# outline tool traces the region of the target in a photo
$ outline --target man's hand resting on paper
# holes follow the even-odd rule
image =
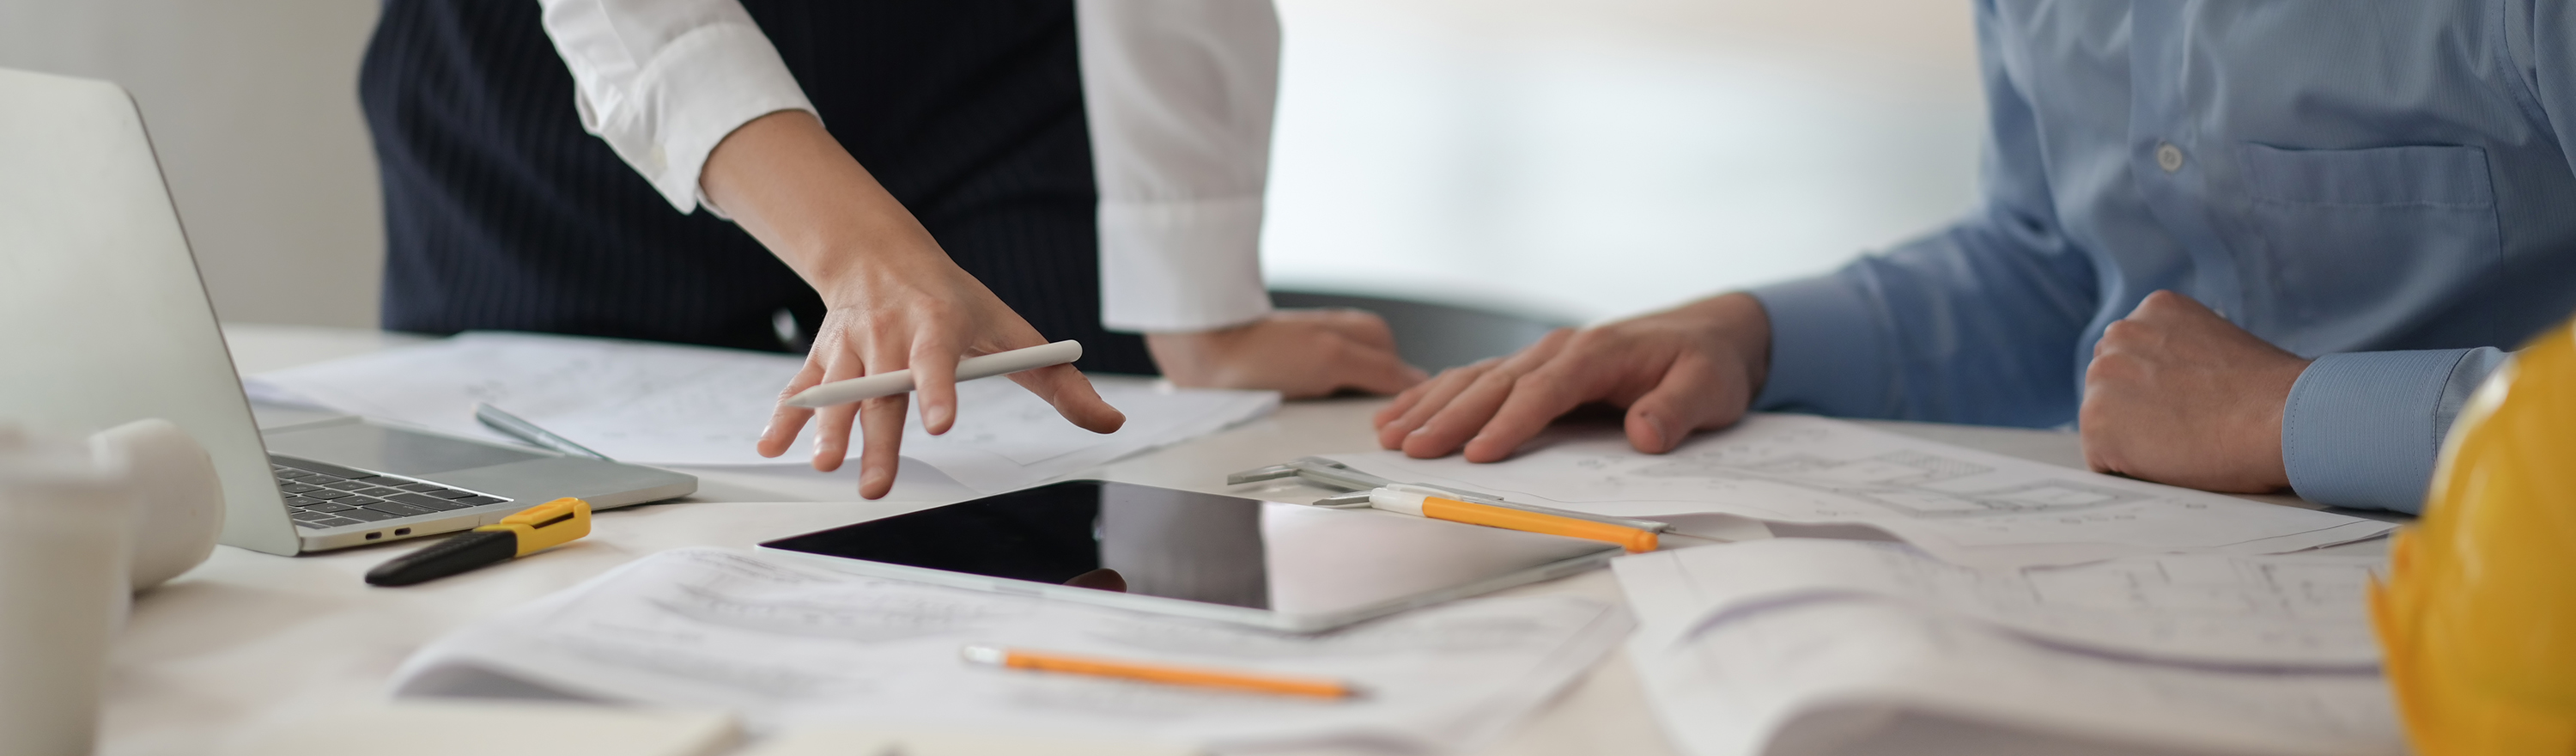
[[[1403,362],[1397,354],[1391,330],[1379,315],[1358,310],[1333,309],[1329,310],[1280,310],[1249,324],[1205,332],[1148,334],[1147,344],[1158,367],[1173,384],[1186,387],[1277,390],[1290,399],[1321,397],[1343,389],[1390,395],[1423,382],[1428,377],[1421,370]]]
[[[1632,446],[1649,454],[1670,451],[1693,430],[1722,428],[1740,419],[1767,375],[1769,321],[1750,295],[1729,294],[1660,313],[1580,331],[1558,331],[1519,353],[1451,370],[1402,393],[1375,417],[1381,445],[1423,459],[1460,451],[1473,463],[1503,460],[1557,417],[1582,404],[1600,402],[1626,408],[1625,429]],[[2159,291],[2146,298],[2133,314],[2107,328],[2088,370],[2079,420],[2088,463],[2096,470],[2206,490],[2236,492],[2277,491],[2289,486],[2280,449],[2281,419],[2288,394],[2309,361],[2270,345],[2186,297]]]
[[[2079,421],[2087,463],[2095,470],[2210,491],[2269,492],[2289,487],[2281,446],[2282,419],[2287,397],[2309,361],[2264,342],[2191,299],[2167,290],[2150,294],[2131,315],[2107,326],[2087,371]]]
[[[707,160],[700,185],[711,200],[815,288],[829,309],[803,367],[784,389],[781,399],[821,383],[905,369],[913,369],[926,430],[945,433],[956,418],[955,366],[961,357],[1047,343],[1036,330],[953,262],[924,228],[853,159],[810,113],[784,110],[746,123],[721,142]],[[853,423],[862,429],[860,496],[874,500],[890,490],[896,472],[909,397],[898,395],[816,410],[779,405],[757,448],[764,457],[784,455],[809,419],[819,420],[812,466],[822,472],[837,469],[847,456]],[[1102,433],[1114,431],[1125,421],[1073,367],[1060,365],[1010,376],[1079,427]]]
[[[1419,458],[1439,457],[1462,449],[1469,462],[1502,461],[1557,417],[1584,404],[1598,402],[1625,408],[1625,432],[1633,447],[1650,454],[1670,451],[1695,430],[1728,427],[1743,416],[1767,374],[1770,326],[1759,302],[1745,294],[1727,294],[1662,312],[1582,330],[1559,330],[1516,354],[1450,370],[1401,394],[1375,417],[1382,446]]]

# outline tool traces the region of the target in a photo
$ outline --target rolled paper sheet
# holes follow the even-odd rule
[[[225,505],[220,481],[207,451],[177,425],[158,418],[139,420],[91,436],[91,449],[103,465],[129,478],[136,488],[135,534],[130,579],[133,592],[152,588],[201,564],[212,554],[224,523]]]

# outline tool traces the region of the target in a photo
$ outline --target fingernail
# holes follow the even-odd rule
[[[1664,448],[1668,435],[1660,425],[1648,419],[1644,428],[1650,437],[1647,446],[1658,449]]]

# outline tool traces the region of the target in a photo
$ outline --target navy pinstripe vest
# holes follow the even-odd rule
[[[528,0],[389,0],[366,55],[359,93],[379,159],[386,214],[385,328],[433,333],[504,329],[658,340],[753,349],[781,349],[773,316],[785,309],[809,332],[824,309],[816,294],[745,232],[706,213],[680,215],[577,121],[571,77],[542,30],[538,5]],[[1077,65],[1071,6],[1063,0],[746,0],[745,5],[774,44],[836,138],[920,219],[953,259],[1051,339],[1076,338],[1086,343],[1085,370],[1153,373],[1140,337],[1106,332],[1099,323],[1096,201]]]

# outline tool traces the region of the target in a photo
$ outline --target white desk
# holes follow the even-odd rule
[[[882,502],[856,501],[854,476],[690,469],[703,480],[699,494],[683,501],[601,512],[593,538],[509,565],[401,590],[368,588],[360,578],[369,567],[413,547],[402,543],[288,559],[222,546],[207,564],[139,598],[131,623],[118,642],[111,665],[102,754],[208,754],[253,725],[293,720],[352,701],[379,698],[392,671],[411,651],[463,624],[582,581],[626,561],[664,549],[696,545],[747,547],[759,541],[913,510],[969,496],[954,484],[903,482]],[[1368,416],[1383,399],[1338,399],[1287,404],[1273,416],[1197,441],[1108,465],[1096,475],[1115,480],[1225,493],[1223,475],[1303,455],[1373,448]],[[1615,655],[1486,754],[1670,754],[1623,656]],[[252,373],[382,349],[412,338],[373,332],[276,326],[227,327],[238,369]],[[2082,465],[2077,440],[2067,433],[1884,422],[1892,430],[2057,464]],[[1516,590],[1524,592],[1566,592],[1619,601],[1617,586],[1605,570]],[[1256,492],[1313,497],[1325,492],[1285,484]]]

